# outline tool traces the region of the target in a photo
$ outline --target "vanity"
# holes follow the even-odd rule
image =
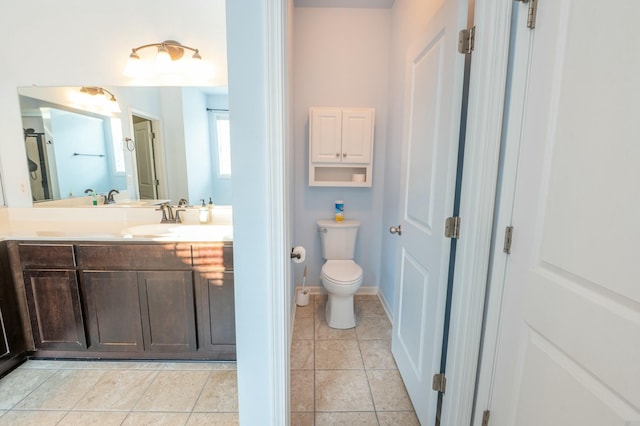
[[[0,308],[2,314],[4,355],[0,355],[0,375],[26,357],[39,358],[167,360],[235,360],[235,326],[232,225],[160,224],[128,226],[102,234],[41,231],[19,237],[20,231],[0,242],[0,271],[3,275]]]

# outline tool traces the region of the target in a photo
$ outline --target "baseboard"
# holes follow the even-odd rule
[[[393,318],[391,314],[391,310],[387,301],[384,297],[383,293],[379,292],[378,297],[385,312],[392,326],[393,326]]]
[[[379,295],[379,288],[372,286],[362,286],[354,293],[357,295]],[[305,286],[305,288],[309,290],[311,295],[327,294],[327,293],[323,286]],[[303,287],[299,286],[298,285],[294,290],[294,295]],[[295,295],[294,299],[295,301]]]

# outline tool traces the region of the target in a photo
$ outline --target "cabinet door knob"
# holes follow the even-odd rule
[[[347,153],[344,153],[342,154],[344,158],[345,157],[347,156]]]
[[[336,157],[339,158],[340,157],[340,153],[336,153]]]

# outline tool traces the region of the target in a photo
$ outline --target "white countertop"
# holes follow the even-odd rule
[[[93,208],[53,208],[49,209],[9,208],[0,208],[0,240],[51,240],[104,241],[147,241],[200,242],[233,241],[232,213],[230,207],[215,207],[212,223],[198,224],[198,210],[190,208],[184,216],[184,223],[160,224],[161,215],[152,208]]]

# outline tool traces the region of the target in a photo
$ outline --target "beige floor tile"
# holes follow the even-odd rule
[[[181,426],[185,425],[189,418],[190,414],[188,413],[179,413],[157,412],[152,413],[138,412],[131,412],[126,418],[122,424],[122,426]]]
[[[191,411],[195,404],[209,376],[209,371],[160,371],[154,381],[134,407],[134,411]]]
[[[355,328],[347,329],[333,329],[327,325],[326,321],[322,320],[316,322],[316,328],[315,332],[316,340],[326,340],[328,339],[337,340],[341,339],[354,340],[357,338]]]
[[[315,391],[316,411],[330,412],[335,411],[373,411],[374,408],[366,376],[364,370],[319,370],[315,372]]]
[[[396,370],[367,370],[367,375],[372,393],[376,411],[409,411],[414,409],[405,388],[404,384],[398,371]]]
[[[317,340],[315,346],[315,366],[316,370],[329,369],[363,369],[364,367],[360,350],[357,340]]]
[[[191,370],[200,370],[209,371],[213,369],[213,363],[203,362],[165,362],[162,366],[162,370],[188,371]]]
[[[0,380],[0,409],[9,409],[11,408],[36,389],[50,377],[55,373],[55,370],[29,369],[17,369]]]
[[[296,412],[305,412],[314,411],[314,370],[292,370],[290,373],[290,410]]]
[[[217,361],[213,362],[209,362],[209,366],[210,365],[212,370],[232,370],[237,371],[237,366],[236,362],[222,361]]]
[[[290,426],[314,426],[314,413],[310,412],[304,413],[295,412],[290,414]]]
[[[391,350],[391,340],[360,340],[359,342],[360,348],[364,362],[365,369],[397,369]]]
[[[372,316],[370,317],[362,317],[358,319],[355,331],[359,340],[364,340],[373,339],[378,340],[391,339],[391,332],[392,328],[390,323],[386,316]]]
[[[18,425],[29,426],[53,426],[58,424],[58,422],[68,413],[65,411],[10,411],[0,418],[0,426],[14,426]]]
[[[212,371],[198,400],[193,411],[200,412],[238,412],[237,381],[237,371],[232,371],[219,370]]]
[[[385,316],[386,318],[386,313],[378,297],[379,296],[361,296],[357,295],[354,297],[355,303],[355,312],[358,317],[377,316]]]
[[[92,425],[99,426],[120,426],[129,413],[127,412],[89,412],[71,411],[57,424],[60,426],[79,426],[77,425],[88,426]]]
[[[293,340],[291,345],[290,368],[291,370],[300,369],[314,369],[314,340]]]
[[[49,379],[16,405],[17,409],[50,409],[57,410],[70,409],[83,397],[89,392],[106,372],[103,370],[59,370],[48,378]]]
[[[407,411],[405,412],[379,412],[377,413],[380,426],[396,426],[400,425],[405,426],[421,426],[414,412],[412,411]]]
[[[314,339],[314,319],[310,317],[308,318],[304,318],[296,319],[294,325],[294,329],[292,338],[293,340],[308,339]]]
[[[192,413],[187,423],[187,426],[195,426],[199,425],[206,426],[230,426],[239,425],[239,417],[237,413]]]
[[[131,410],[153,381],[158,373],[154,371],[144,370],[112,370],[106,372],[92,389],[75,405],[74,410]]]
[[[28,360],[23,363],[14,371],[18,371],[22,369],[43,369],[58,370],[60,363],[60,361],[44,360]]]
[[[305,306],[296,306],[295,313],[295,319],[297,320],[301,318],[312,318],[314,315],[314,306],[315,306],[312,300],[311,299],[309,304]]]
[[[378,422],[376,417],[376,413],[372,411],[373,412],[341,412],[317,413],[315,419],[315,426],[377,426]]]

